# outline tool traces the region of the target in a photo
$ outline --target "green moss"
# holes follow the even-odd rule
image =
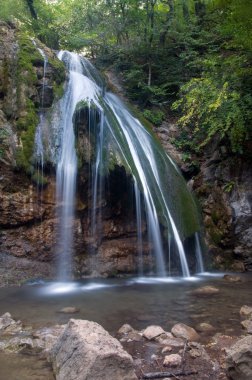
[[[35,133],[38,122],[37,108],[33,101],[27,97],[28,96],[21,91],[23,85],[28,88],[36,85],[37,80],[36,71],[33,65],[43,61],[43,59],[29,37],[23,32],[18,33],[18,41],[19,47],[17,63],[17,91],[19,111],[20,116],[16,123],[17,131],[21,141],[21,145],[16,152],[16,162],[17,168],[24,170],[29,174],[32,174],[34,170],[32,164],[32,159]]]
[[[56,83],[53,88],[54,90],[54,94],[56,99],[60,99],[64,94],[64,84],[62,83],[58,85]]]
[[[32,176],[31,178],[34,183],[40,187],[42,187],[46,186],[48,182],[47,178],[43,176],[37,172],[35,172]]]
[[[66,75],[65,67],[62,61],[55,57],[56,58],[49,58],[48,61],[50,65],[54,70],[54,75],[55,83],[58,85],[62,84],[65,81]]]
[[[29,37],[25,33],[21,32],[18,35],[18,43],[19,47],[18,56],[18,68],[17,72],[18,78],[18,84],[24,82],[29,85],[34,83],[37,79],[33,64],[39,62],[43,61],[43,59]]]
[[[212,226],[212,227],[208,229],[208,232],[210,237],[214,244],[219,245],[221,242],[223,235],[223,233],[216,227]]]

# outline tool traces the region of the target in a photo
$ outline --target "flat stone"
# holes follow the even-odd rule
[[[252,380],[252,336],[248,336],[241,339],[237,342],[228,350],[227,354],[226,363],[226,367],[227,373],[232,380]]]
[[[209,296],[217,294],[220,290],[217,288],[213,286],[205,286],[198,288],[192,291],[191,294],[199,296]]]
[[[70,314],[78,313],[81,310],[75,307],[65,307],[58,311],[59,313]]]
[[[154,325],[148,327],[143,331],[143,335],[146,339],[151,340],[155,339],[156,338],[165,332],[162,327]]]
[[[171,337],[164,334],[161,335],[155,339],[155,341],[162,345],[170,346],[173,347],[180,348],[184,347],[185,341],[184,343],[184,339],[180,338],[177,338],[173,336]]]
[[[240,310],[240,315],[243,317],[247,317],[245,318],[251,319],[252,317],[252,307],[245,305],[243,306],[242,306]]]
[[[164,360],[163,365],[167,367],[176,367],[180,365],[181,365],[182,361],[182,357],[178,354],[170,354],[172,355],[167,355]]]
[[[52,362],[55,375],[57,380],[134,380],[138,380],[134,371],[133,361],[132,357],[125,351],[118,340],[114,338],[97,323],[85,320],[80,320],[70,319],[64,331],[58,339],[52,349],[49,358]]]
[[[174,336],[178,338],[182,338],[187,340],[190,341],[196,341],[200,339],[199,335],[197,333],[193,328],[182,323],[177,323],[179,324],[174,325],[171,331]]]

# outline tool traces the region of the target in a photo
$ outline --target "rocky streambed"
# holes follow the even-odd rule
[[[161,326],[151,325],[140,331],[135,329],[128,324],[124,324],[113,337],[100,325],[94,322],[80,319],[70,319],[68,324],[42,328],[35,330],[12,318],[10,314],[6,313],[0,317],[0,361],[1,365],[0,374],[1,378],[17,379],[17,372],[20,380],[38,379],[83,380],[87,379],[98,380],[121,380],[185,378],[189,380],[217,379],[250,380],[252,375],[252,338],[251,334],[252,316],[252,307],[244,305],[240,310],[240,317],[246,321],[248,327],[244,332],[244,336],[236,337],[214,332],[214,327],[208,324],[202,324],[202,330],[198,332],[191,327],[182,323],[175,324],[170,331],[165,331]],[[204,331],[211,331],[213,335],[206,340],[201,336]],[[67,308],[61,312],[73,313],[77,310]]]
[[[250,276],[226,275],[206,280],[166,284],[150,284],[151,279],[139,279],[134,285],[133,280],[118,284],[93,282],[85,284],[68,283],[64,284],[46,284],[16,288],[0,289],[0,338],[0,379],[39,380],[103,379],[119,380],[175,378],[193,380],[209,379],[214,380],[250,380],[252,375],[252,307],[250,299],[251,280]]]

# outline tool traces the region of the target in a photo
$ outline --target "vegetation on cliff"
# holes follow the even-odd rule
[[[240,154],[247,150],[247,141],[251,138],[252,100],[251,92],[252,22],[252,5],[244,0],[182,0],[109,0],[103,1],[61,0],[55,1],[15,0],[16,8],[10,7],[9,1],[3,0],[2,17],[7,18],[15,17],[20,19],[23,26],[51,47],[83,50],[97,61],[101,67],[112,67],[120,73],[130,98],[139,104],[146,118],[156,125],[161,124],[165,114],[171,107],[180,119],[180,124],[191,141],[184,143],[182,137],[181,144],[185,150],[200,151],[214,136],[225,140],[231,151]]]

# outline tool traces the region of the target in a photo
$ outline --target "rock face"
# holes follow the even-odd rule
[[[252,376],[252,336],[248,336],[240,340],[230,348],[226,361],[227,372],[231,379],[236,380],[251,380]]]
[[[251,145],[251,140],[246,148],[247,152],[243,157],[234,156],[230,150],[230,147],[223,142],[216,140],[211,141],[200,155],[192,155],[187,158],[183,158],[183,153],[176,148],[173,142],[179,138],[180,130],[175,123],[165,121],[159,128],[155,128],[154,132],[158,135],[163,146],[178,165],[188,182],[188,186],[190,190],[194,191],[200,202],[203,214],[204,227],[206,232],[205,238],[211,258],[217,268],[224,269],[230,269],[241,272],[245,270],[252,271],[252,266],[252,186]]]
[[[111,337],[101,326],[94,322],[79,320],[75,320],[71,319],[63,333],[59,338],[52,350],[50,355],[57,380],[123,380],[137,380],[133,367],[133,361],[130,355],[124,351],[121,345],[116,339]]]

